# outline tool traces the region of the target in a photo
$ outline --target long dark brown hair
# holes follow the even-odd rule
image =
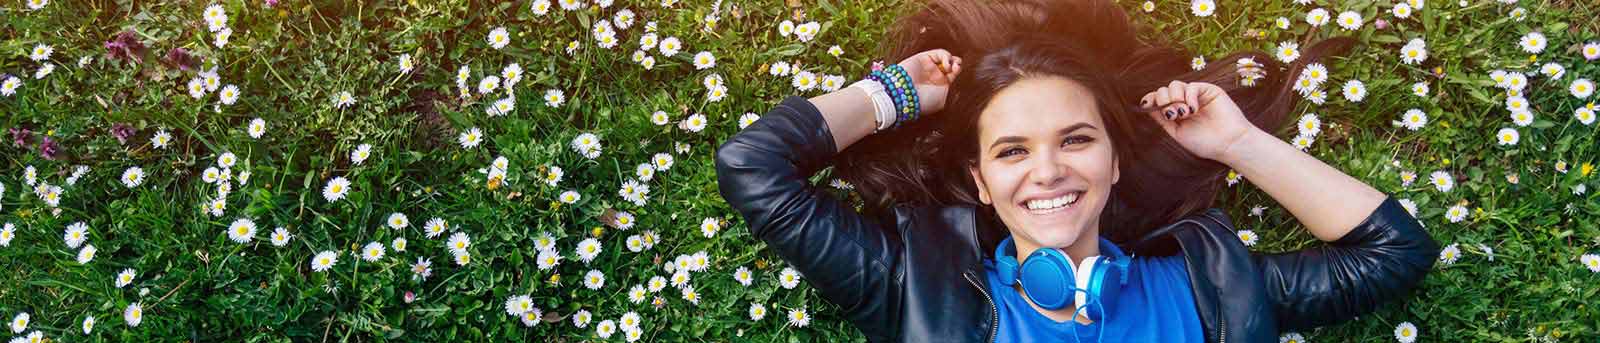
[[[1012,0],[1006,1],[932,0],[926,7],[900,19],[889,33],[886,61],[896,62],[923,51],[943,48],[969,62],[952,87],[945,111],[890,132],[872,135],[851,146],[836,159],[836,173],[853,185],[872,211],[895,205],[981,205],[967,167],[977,162],[977,116],[996,92],[1029,75],[1052,75],[1077,80],[1093,92],[1123,173],[1101,215],[1102,234],[1121,244],[1194,211],[1210,207],[1228,167],[1191,154],[1137,108],[1140,97],[1175,80],[1212,83],[1224,88],[1253,124],[1275,134],[1281,128],[1298,98],[1292,91],[1292,82],[1304,65],[1350,47],[1351,39],[1330,39],[1309,46],[1293,66],[1284,66],[1258,51],[1235,52],[1196,71],[1190,67],[1190,54],[1175,45],[1142,39],[1124,12],[1108,0]],[[1234,61],[1250,57],[1268,72],[1252,87],[1243,87]]]

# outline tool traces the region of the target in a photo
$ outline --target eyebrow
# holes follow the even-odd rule
[[[996,139],[988,149],[992,149],[996,146],[1008,143],[1017,143],[1026,141],[1026,137],[1016,136],[1006,136]],[[1096,127],[1090,124],[1082,122],[1080,122],[1059,130],[1058,130],[1057,135],[1065,135],[1082,128],[1096,129]]]

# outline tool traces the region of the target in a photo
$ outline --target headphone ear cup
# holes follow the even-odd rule
[[[1019,266],[1017,261],[1014,257],[1005,255],[998,255],[995,259],[996,263],[996,274],[1001,283],[1007,286],[1011,286],[1016,284]]]
[[[1070,260],[1066,256],[1055,249],[1041,248],[1034,251],[1022,264],[1019,270],[1020,280],[1027,295],[1036,305],[1048,309],[1059,309],[1067,306],[1072,301],[1074,273]]]

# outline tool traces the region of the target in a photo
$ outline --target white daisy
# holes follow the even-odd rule
[[[1416,82],[1411,87],[1413,95],[1420,97],[1427,97],[1430,91],[1429,83],[1425,82]]]
[[[356,103],[356,100],[353,96],[349,91],[341,91],[335,95],[334,100],[334,104],[335,108],[340,109],[344,109]]]
[[[501,83],[501,79],[497,76],[489,75],[480,80],[477,89],[480,94],[488,94],[497,90]]]
[[[270,237],[271,244],[275,246],[281,247],[287,245],[290,240],[293,236],[287,230],[282,227],[276,227]]]
[[[19,334],[27,330],[27,327],[31,321],[31,315],[26,312],[20,312],[13,317],[9,324],[11,331]]]
[[[583,283],[585,287],[592,290],[596,290],[602,288],[605,283],[605,276],[603,272],[591,269],[585,274]]]
[[[34,74],[34,79],[42,79],[50,74],[54,71],[55,67],[54,63],[44,62]]]
[[[1424,40],[1420,38],[1414,38],[1402,47],[1401,56],[1402,61],[1406,64],[1415,64],[1420,63],[1426,60],[1428,56],[1428,53],[1426,49],[1426,44]]]
[[[450,236],[445,247],[453,253],[464,253],[471,245],[470,237],[464,232],[456,232]]]
[[[435,238],[444,232],[448,229],[448,224],[444,219],[435,217],[427,221],[424,226],[426,234],[428,238]]]
[[[144,178],[144,173],[140,167],[134,166],[136,167],[130,167],[126,169],[121,178],[122,182],[126,187],[131,188],[139,186],[142,182]]]
[[[1,229],[0,227],[0,247],[9,246],[12,239],[15,238],[15,226],[11,223],[5,223]]]
[[[739,117],[739,128],[743,129],[756,122],[760,117],[756,114],[752,112],[747,112]]]
[[[385,249],[383,244],[373,241],[375,242],[370,242],[363,247],[362,259],[368,262],[375,262],[381,259],[385,253]]]
[[[665,171],[670,169],[674,162],[672,155],[665,153],[656,153],[652,158],[652,162],[655,166],[658,171]]]
[[[705,218],[700,225],[701,233],[707,238],[712,238],[721,228],[719,221],[715,218]]]
[[[759,321],[765,317],[767,310],[763,304],[757,303],[752,303],[748,311],[749,318],[753,321]]]
[[[1315,113],[1306,113],[1297,121],[1297,127],[1300,134],[1314,137],[1315,136],[1320,133],[1320,120]]]
[[[1457,223],[1463,221],[1468,214],[1468,210],[1465,206],[1457,204],[1452,206],[1447,209],[1445,215],[1448,220],[1452,223]]]
[[[1240,230],[1235,233],[1241,241],[1247,246],[1254,246],[1257,242],[1259,237],[1251,230]]]
[[[614,333],[616,329],[614,321],[607,319],[608,320],[603,320],[596,325],[596,334],[603,339],[607,339]],[[565,1],[570,1],[568,0],[562,0]]]
[[[1519,45],[1523,51],[1532,54],[1537,54],[1542,52],[1546,46],[1548,42],[1543,34],[1538,32],[1530,32],[1519,39]]]
[[[1357,30],[1362,26],[1363,20],[1361,16],[1358,12],[1350,11],[1344,11],[1338,15],[1338,22],[1339,26],[1346,30]]]
[[[795,309],[790,311],[788,315],[789,320],[787,324],[797,327],[804,327],[808,325],[811,319],[804,308],[800,309]]]
[[[1313,145],[1314,141],[1314,137],[1307,135],[1301,134],[1291,139],[1291,144],[1298,149],[1303,151],[1309,149]]]
[[[237,243],[247,243],[253,239],[256,229],[256,225],[252,220],[245,218],[238,218],[229,225],[228,232],[229,239]]]
[[[552,4],[549,0],[534,0],[531,5],[531,9],[532,13],[538,16],[542,16],[548,14]]]
[[[1600,58],[1600,41],[1595,42],[1589,42],[1585,44],[1582,48],[1582,54],[1586,60],[1592,61]]]
[[[591,238],[587,238],[582,241],[580,241],[576,247],[576,254],[581,262],[588,263],[594,259],[602,250],[602,247],[598,240]]]
[[[1298,43],[1291,41],[1285,41],[1279,43],[1276,55],[1277,59],[1285,63],[1290,63],[1297,59],[1300,55]]]
[[[80,250],[77,256],[76,261],[80,264],[86,264],[92,260],[96,254],[97,250],[92,244],[85,244]]]
[[[1191,10],[1192,14],[1198,17],[1208,17],[1214,14],[1216,7],[1214,0],[1192,0],[1191,5]]]
[[[710,51],[702,51],[693,56],[693,62],[697,70],[701,70],[713,67],[716,65],[716,58]]]
[[[37,10],[41,9],[48,4],[49,0],[28,0],[27,6],[31,10]]]
[[[786,289],[792,289],[798,285],[801,279],[799,272],[791,267],[785,267],[780,273],[779,278],[780,286]]]
[[[554,107],[559,107],[563,104],[565,100],[564,93],[562,90],[554,89],[550,89],[545,92],[544,99],[547,106]]]
[[[821,26],[818,22],[812,21],[797,26],[795,32],[797,39],[802,42],[808,42],[813,39],[820,31]]]
[[[490,32],[486,38],[487,42],[492,48],[497,50],[502,48],[509,44],[510,37],[507,31],[504,27],[496,27]]]
[[[63,240],[69,248],[78,249],[88,238],[88,227],[86,223],[82,222],[75,222],[75,223],[68,225],[63,234]]]
[[[1460,252],[1458,244],[1452,243],[1441,250],[1439,254],[1439,261],[1447,265],[1452,265],[1459,258]]]
[[[1519,110],[1511,112],[1511,117],[1514,124],[1523,127],[1530,125],[1534,122],[1535,116],[1532,112],[1525,110]]]
[[[1196,56],[1191,59],[1191,63],[1190,65],[1192,70],[1198,71],[1203,70],[1206,66],[1207,63],[1203,56]]]
[[[1434,185],[1439,192],[1449,192],[1453,187],[1454,179],[1448,172],[1440,170],[1442,171],[1436,171],[1430,174],[1429,183]]]
[[[482,142],[482,133],[480,129],[476,127],[472,127],[460,133],[458,137],[458,143],[464,148],[469,149],[477,147]]]
[[[689,131],[698,133],[706,127],[707,123],[706,117],[701,114],[697,113],[690,116],[684,121],[685,127]]]
[[[541,270],[548,270],[559,265],[561,257],[558,253],[552,250],[545,250],[541,249],[537,255],[536,260],[537,267]]]
[[[1401,205],[1412,217],[1416,217],[1416,212],[1417,210],[1415,202],[1410,199],[1399,199],[1398,201]]]
[[[371,145],[363,143],[358,145],[350,154],[350,159],[353,165],[361,165],[371,154]]]
[[[1594,83],[1588,79],[1577,79],[1570,84],[1569,91],[1574,97],[1581,99],[1586,99],[1592,95],[1595,91],[1596,87]]]
[[[206,94],[204,81],[200,78],[193,78],[187,83],[187,87],[189,94],[193,98],[198,99],[202,98]]]
[[[1591,109],[1587,107],[1578,107],[1574,112],[1574,116],[1581,124],[1585,125],[1589,125],[1595,122],[1596,114],[1595,110]]]
[[[1516,145],[1519,140],[1519,135],[1518,131],[1512,128],[1502,128],[1495,134],[1499,145]]]
[[[1403,322],[1394,329],[1394,334],[1398,342],[1403,343],[1413,343],[1416,339],[1418,335],[1418,330],[1415,325],[1409,322]]]
[[[778,61],[772,63],[768,69],[768,73],[772,76],[780,77],[784,76],[788,76],[791,70],[791,66],[789,63],[782,61]]]
[[[417,281],[426,280],[431,274],[431,260],[427,258],[419,257],[411,266],[412,278]]]
[[[253,118],[247,125],[247,134],[254,139],[258,139],[262,137],[266,130],[266,122],[260,118]],[[228,91],[224,88],[224,92]]]
[[[340,175],[331,179],[327,182],[323,190],[323,195],[325,199],[331,202],[343,199],[348,193],[351,187],[349,181]]]
[[[1407,110],[1402,116],[1401,123],[1402,121],[1404,127],[1412,131],[1416,131],[1425,126],[1428,122],[1428,116],[1422,110],[1413,108],[1414,109]]]
[[[1348,101],[1360,103],[1368,93],[1362,81],[1353,79],[1345,83],[1343,89],[1343,95]]]
[[[162,149],[166,148],[169,144],[172,138],[171,134],[164,130],[158,130],[152,137],[150,140],[153,146],[158,149]]]
[[[563,203],[569,204],[573,204],[580,200],[581,200],[581,194],[573,190],[567,190],[562,193],[558,196],[559,200]]]
[[[1592,272],[1600,273],[1600,255],[1592,254],[1585,254],[1580,257],[1580,262]]]
[[[137,327],[142,321],[144,312],[141,303],[135,302],[128,305],[125,309],[123,315],[125,323],[130,327]]]
[[[0,82],[0,95],[6,96],[10,96],[14,94],[17,89],[22,85],[21,80],[14,76],[6,78],[3,82]]]
[[[1412,12],[1413,8],[1409,4],[1403,3],[1398,3],[1391,9],[1391,13],[1394,17],[1402,19],[1409,18]]]
[[[43,61],[49,59],[53,53],[53,49],[51,46],[44,44],[38,44],[30,51],[29,58],[34,61]]]
[[[413,70],[414,66],[414,62],[411,55],[409,53],[400,55],[398,58],[397,64],[399,70],[401,74],[409,74]]]
[[[82,332],[86,335],[90,334],[96,322],[95,318],[91,315],[86,315],[81,324],[81,328]]]
[[[1549,62],[1540,67],[1540,73],[1552,79],[1559,79],[1563,77],[1566,71],[1565,67],[1558,63],[1554,62]]]
[[[662,39],[658,46],[661,53],[667,57],[671,57],[678,53],[682,47],[680,40],[676,37],[669,36],[669,37]]]

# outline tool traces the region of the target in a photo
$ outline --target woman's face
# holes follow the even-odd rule
[[[1028,250],[1041,247],[1066,248],[1083,239],[1093,240],[1098,233],[1098,220],[1112,186],[1121,176],[1110,140],[1090,90],[1077,82],[1063,77],[1043,76],[1025,78],[1000,90],[982,111],[978,120],[979,159],[970,170],[979,191],[980,201],[993,206],[1019,246]]]

